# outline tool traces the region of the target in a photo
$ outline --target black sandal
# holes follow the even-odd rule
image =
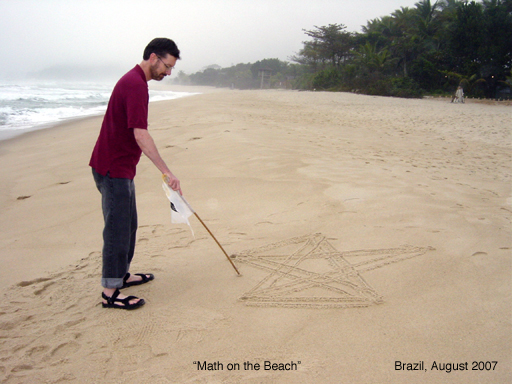
[[[149,273],[148,274],[144,274],[138,273],[140,274],[135,274],[135,276],[139,276],[143,279],[142,280],[130,282],[127,282],[130,276],[130,273],[127,273],[123,279],[123,286],[119,289],[123,289],[128,287],[133,286],[144,284],[154,279],[154,275]]]
[[[130,310],[138,308],[144,305],[145,303],[144,299],[140,299],[134,296],[129,296],[123,299],[118,299],[120,292],[117,288],[111,297],[108,297],[103,291],[102,296],[108,303],[102,303],[103,308],[116,308]],[[139,301],[135,303],[131,304],[129,302],[135,299],[139,299]],[[116,303],[123,303],[121,305]]]

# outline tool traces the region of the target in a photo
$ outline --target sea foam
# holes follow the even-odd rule
[[[0,140],[9,138],[32,130],[43,129],[67,119],[104,114],[114,83],[92,83],[78,82],[11,84],[5,83],[0,83]],[[155,101],[174,99],[195,94],[186,92],[177,92],[149,89],[150,102]]]

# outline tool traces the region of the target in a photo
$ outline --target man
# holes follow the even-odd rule
[[[144,284],[154,279],[153,274],[129,274],[129,270],[135,248],[137,224],[137,217],[134,182],[136,167],[142,152],[149,158],[165,177],[170,187],[181,194],[180,182],[169,169],[159,154],[154,142],[148,131],[148,111],[149,95],[147,82],[151,80],[159,81],[170,74],[180,56],[180,51],[172,40],[165,38],[156,38],[149,43],[143,54],[143,61],[123,76],[114,87],[94,150],[89,163],[98,189],[102,196],[102,206],[105,224],[103,235],[103,265],[101,282],[103,287],[103,307],[109,308],[134,309],[146,304],[142,298],[122,295],[119,290],[130,286]]]

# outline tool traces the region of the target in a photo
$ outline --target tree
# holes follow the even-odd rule
[[[293,57],[292,60],[296,62],[312,65],[317,69],[320,62],[322,65],[322,70],[325,65],[330,65],[334,67],[338,67],[350,57],[353,46],[352,34],[345,31],[346,27],[342,24],[330,24],[322,27],[315,26],[315,30],[303,30],[305,34],[313,39],[312,41],[304,42],[304,49],[300,51],[298,56]]]
[[[377,50],[376,46],[369,43],[366,43],[364,46],[360,47],[359,51],[357,51],[357,56],[356,63],[361,67],[363,71],[384,73],[399,59],[395,58],[392,58],[390,52],[385,48],[381,50]]]
[[[497,0],[488,0],[480,3],[474,1],[458,3],[455,14],[455,18],[450,25],[446,55],[450,59],[446,62],[449,71],[463,74],[468,78],[474,74],[486,80],[487,97],[495,97],[499,82],[504,80],[512,65],[512,13],[510,9],[510,2]]]
[[[477,94],[479,84],[486,85],[486,80],[479,77],[476,73],[470,76],[466,76],[455,72],[446,71],[442,71],[447,77],[456,81],[456,86],[462,86],[466,94],[473,96],[483,96]]]
[[[407,97],[419,97],[424,90],[428,92],[453,92],[455,87],[462,83],[466,88],[466,93],[485,92],[487,97],[496,97],[500,87],[505,87],[512,67],[512,0],[418,0],[414,7],[401,7],[389,15],[369,20],[360,33],[348,33],[344,25],[340,23],[316,26],[311,30],[303,30],[310,40],[303,41],[303,48],[290,59],[293,63],[282,62],[277,59],[265,59],[252,64],[242,64],[229,68],[211,67],[189,77],[193,83],[220,86],[234,86],[242,88],[259,88],[258,71],[264,69],[272,69],[271,84],[282,84],[294,78],[296,87],[311,89],[348,90],[356,89],[366,93]]]
[[[432,44],[434,43],[435,39],[439,26],[438,22],[441,6],[437,0],[433,5],[430,0],[422,0],[415,4],[416,8],[415,17],[416,15],[416,22],[415,27],[419,36],[423,39],[426,44]],[[437,47],[433,45],[430,47],[435,48]]]
[[[414,27],[416,19],[417,13],[416,11],[410,8],[401,7],[401,9],[394,12],[392,21],[394,27],[390,47],[392,51],[399,59],[399,64],[402,68],[404,77],[409,75],[408,70],[409,63],[416,57],[417,53],[420,49],[420,39],[416,32]]]

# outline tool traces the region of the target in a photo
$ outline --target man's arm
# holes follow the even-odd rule
[[[167,176],[168,184],[173,190],[178,191],[181,195],[182,193],[180,186],[180,181],[173,174],[169,169],[164,161],[161,157],[157,149],[153,139],[149,133],[146,129],[134,128],[134,136],[137,143],[143,152],[154,164],[160,171],[163,175]]]

